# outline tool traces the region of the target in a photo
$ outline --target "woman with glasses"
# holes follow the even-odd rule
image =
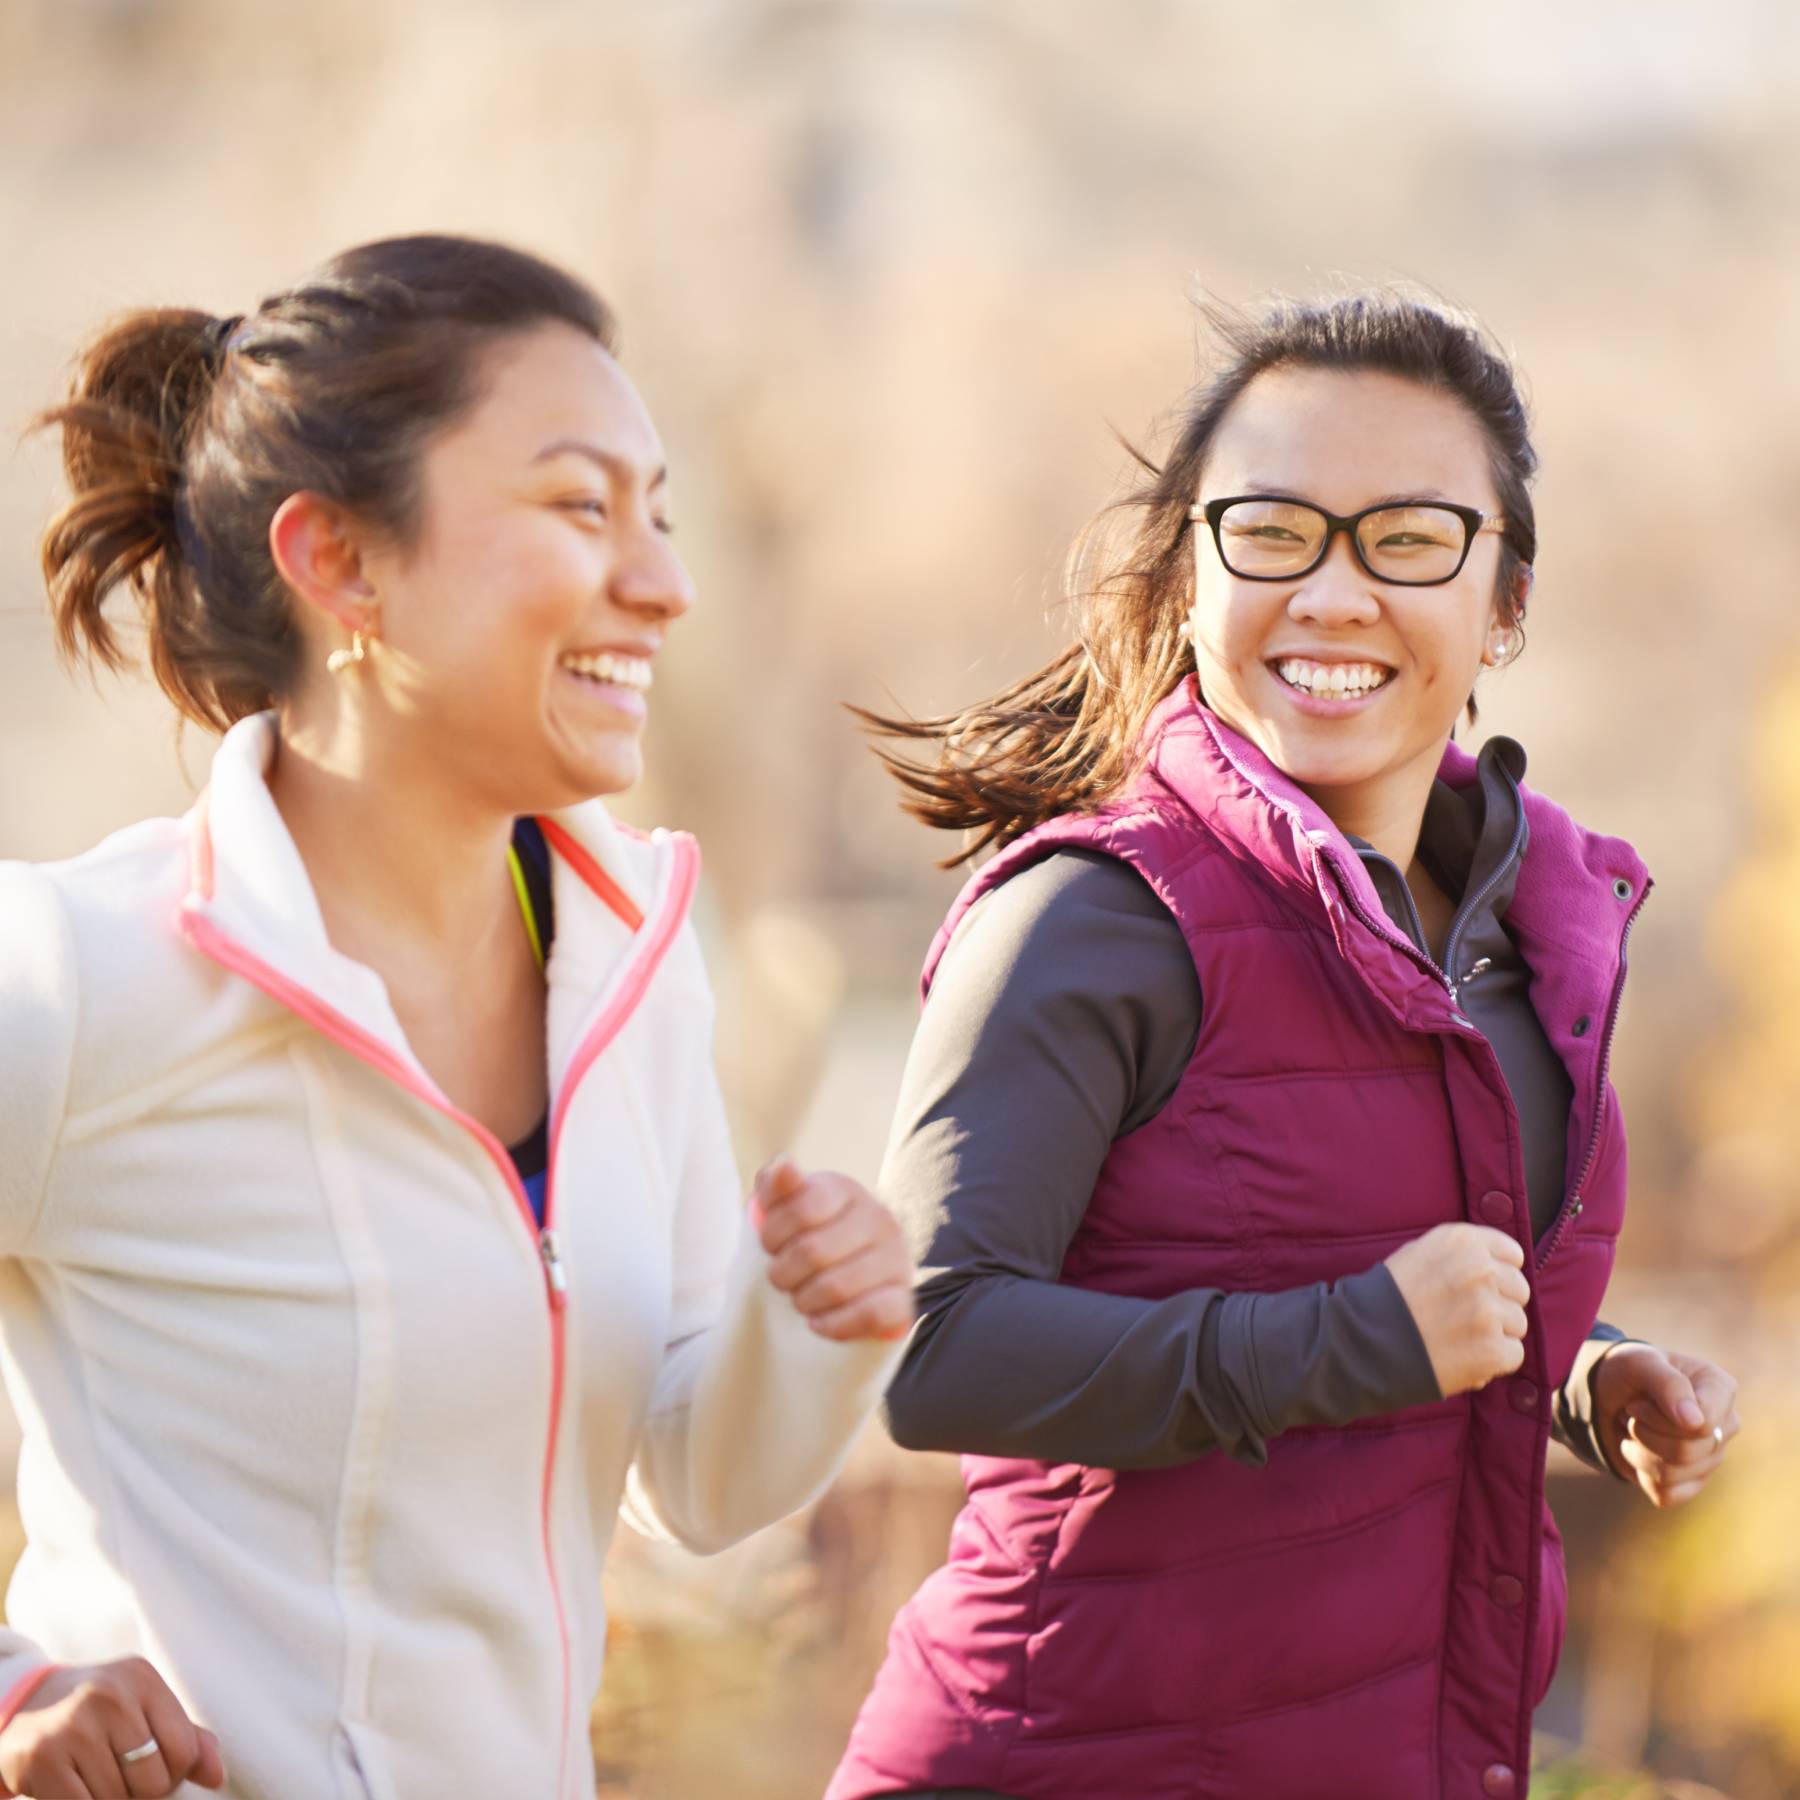
[[[938,934],[881,1190],[909,1224],[922,1268],[920,1319],[888,1405],[902,1445],[964,1452],[968,1494],[947,1561],[902,1612],[828,1800],[960,1795],[1065,1800],[1523,1794],[1533,1711],[1556,1666],[1565,1607],[1560,1541],[1542,1498],[1550,1437],[1668,1506],[1699,1491],[1738,1427],[1730,1376],[1597,1323],[1626,1199],[1625,1135],[1606,1075],[1630,929],[1651,883],[1629,845],[1588,832],[1524,783],[1524,751],[1500,737],[1470,755],[1450,740],[1479,676],[1518,652],[1536,548],[1527,421],[1506,361],[1470,324],[1410,299],[1380,293],[1218,319],[1224,356],[1190,404],[1171,455],[1085,541],[1075,562],[1080,639],[1046,669],[952,719],[870,722],[936,753],[920,761],[888,753],[915,816],[993,850]]]
[[[592,1796],[588,1719],[605,1649],[600,1573],[622,1500],[636,1523],[704,1551],[725,1546],[816,1495],[881,1393],[911,1313],[911,1270],[896,1224],[855,1182],[778,1163],[762,1175],[747,1226],[709,1049],[711,998],[689,914],[699,862],[691,839],[619,826],[603,801],[637,779],[655,660],[695,602],[671,532],[667,463],[652,418],[613,354],[610,313],[581,281],[503,245],[425,236],[360,246],[240,319],[175,308],[129,314],[84,351],[68,402],[54,410],[72,496],[43,544],[55,627],[65,651],[121,661],[113,598],[135,598],[151,669],[182,717],[222,733],[207,789],[184,818],[143,822],[62,864],[0,864],[0,1353],[24,1434],[18,1492],[26,1539],[0,1636],[0,1789],[40,1797],[164,1796],[192,1784],[255,1796]]]

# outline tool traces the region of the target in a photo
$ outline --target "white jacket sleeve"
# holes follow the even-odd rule
[[[807,1504],[827,1487],[898,1365],[904,1345],[877,1341],[837,1343],[819,1337],[766,1278],[767,1258],[748,1220],[711,1056],[701,1054],[681,1172],[673,1239],[673,1299],[670,1334],[625,1495],[623,1516],[647,1535],[670,1538],[699,1553],[718,1551]]]
[[[78,1007],[72,940],[50,879],[28,864],[0,863],[0,1256],[13,1257],[29,1252],[36,1244],[46,1184],[67,1101]],[[49,1667],[45,1652],[19,1634],[0,1626],[0,1729],[7,1723]]]
[[[16,1256],[28,1248],[35,1234],[51,1161],[66,1106],[78,1004],[72,944],[59,901],[48,878],[30,864],[0,863],[0,1256]]]

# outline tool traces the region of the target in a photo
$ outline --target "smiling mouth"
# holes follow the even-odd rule
[[[626,688],[638,694],[648,693],[654,679],[649,659],[608,652],[594,654],[569,654],[559,658],[559,666],[568,672],[599,685]]]
[[[1393,681],[1396,671],[1382,665],[1364,662],[1342,663],[1324,663],[1302,658],[1283,658],[1268,665],[1280,681],[1295,691],[1316,699],[1358,699],[1378,691]]]

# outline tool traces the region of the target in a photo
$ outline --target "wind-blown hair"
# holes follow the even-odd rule
[[[874,734],[931,747],[933,754],[915,758],[878,745],[874,751],[902,784],[904,809],[928,825],[970,834],[961,851],[941,860],[947,868],[1009,841],[1056,815],[1099,807],[1135,772],[1143,729],[1153,709],[1194,669],[1182,627],[1192,602],[1188,517],[1206,460],[1224,418],[1255,376],[1277,368],[1386,373],[1453,396],[1466,407],[1486,438],[1497,497],[1505,517],[1495,599],[1502,622],[1520,632],[1516,577],[1536,556],[1535,516],[1529,486],[1538,465],[1518,384],[1506,355],[1475,322],[1410,294],[1380,289],[1322,301],[1280,300],[1253,314],[1211,303],[1202,310],[1221,351],[1212,374],[1190,395],[1166,461],[1131,450],[1144,478],[1086,527],[1071,550],[1065,586],[1077,638],[1046,666],[958,713],[917,720],[850,708]]]

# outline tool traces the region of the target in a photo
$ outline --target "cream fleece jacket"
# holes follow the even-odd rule
[[[690,838],[626,833],[596,801],[549,819],[557,929],[547,977],[552,1116],[547,1230],[540,1234],[503,1145],[446,1101],[408,1048],[379,976],[333,951],[307,874],[264,781],[276,736],[269,713],[239,723],[219,745],[208,790],[185,819],[144,822],[61,865],[0,864],[0,1363],[24,1432],[18,1495],[28,1540],[0,1632],[0,1724],[47,1665],[144,1655],[221,1741],[232,1795],[260,1800],[438,1800],[474,1794],[568,1799],[593,1793],[586,1715],[600,1682],[605,1630],[599,1575],[618,1513],[702,1552],[724,1546],[810,1501],[826,1486],[892,1372],[900,1346],[821,1341],[766,1282],[764,1254],[746,1220],[710,1054],[711,996],[687,913],[698,863]]]

